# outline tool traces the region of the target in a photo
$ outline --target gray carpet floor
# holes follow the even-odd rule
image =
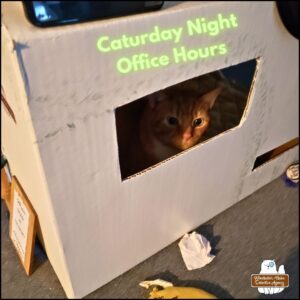
[[[237,298],[294,299],[299,298],[299,188],[286,187],[282,179],[278,178],[253,194],[199,227],[195,230],[204,235],[211,243],[213,249],[212,253],[216,255],[215,259],[209,264],[201,269],[190,271],[186,269],[180,253],[177,241],[122,275],[87,296],[88,299],[105,298],[147,298],[149,293],[138,285],[142,280],[160,278],[170,281],[179,286],[191,286],[201,288],[214,294],[219,298]],[[8,235],[8,221],[6,208],[2,200],[1,227],[1,298],[66,298],[65,294],[49,262],[40,247],[36,247],[34,266],[34,272],[30,277],[26,276]],[[283,263],[286,272],[289,276],[290,284],[282,293],[275,295],[267,295],[259,294],[256,288],[252,288],[250,284],[251,274],[259,273],[261,262],[266,259],[275,259],[278,268]]]

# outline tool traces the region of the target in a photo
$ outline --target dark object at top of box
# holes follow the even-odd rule
[[[161,8],[164,1],[23,1],[23,3],[26,15],[30,22],[39,27],[45,27],[77,23],[108,18],[128,15],[156,10]]]

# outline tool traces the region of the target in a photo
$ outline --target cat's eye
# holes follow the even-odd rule
[[[168,124],[172,126],[178,125],[178,119],[175,117],[168,117],[167,120]]]
[[[203,121],[201,118],[198,118],[194,120],[193,125],[195,127],[197,127],[201,125]]]

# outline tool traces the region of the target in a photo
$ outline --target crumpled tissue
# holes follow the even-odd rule
[[[195,232],[190,233],[192,234],[185,234],[178,244],[185,264],[188,270],[192,270],[204,267],[206,265],[212,261],[215,257],[214,255],[210,254],[211,248],[210,242],[202,235]]]

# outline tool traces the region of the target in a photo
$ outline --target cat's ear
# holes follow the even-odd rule
[[[210,109],[212,108],[217,98],[220,94],[221,93],[223,88],[221,87],[219,87],[203,95],[200,99],[202,103],[206,103]]]
[[[147,96],[148,100],[148,104],[152,109],[156,107],[157,104],[167,98],[166,94],[162,91],[158,91],[154,93]]]

